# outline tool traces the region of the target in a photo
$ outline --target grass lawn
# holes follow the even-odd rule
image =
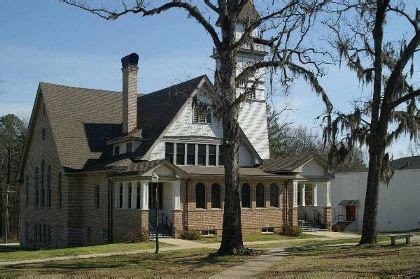
[[[151,253],[147,253],[130,256],[118,256],[108,257],[55,262],[36,264],[22,265],[4,268],[0,268],[0,277],[16,277],[20,276],[31,277],[51,276],[56,277],[60,276],[89,277],[122,277],[151,278],[188,277],[198,278],[203,277],[208,277],[224,270],[229,267],[240,263],[251,258],[251,256],[235,256],[209,257],[208,254],[216,250],[208,249],[192,249],[179,251],[163,252],[157,256]]]
[[[262,241],[285,240],[305,239],[308,238],[318,238],[322,236],[318,236],[306,234],[302,234],[301,236],[295,237],[288,236],[277,234],[247,234],[243,236],[243,241],[245,242]],[[203,237],[199,240],[197,240],[198,242],[203,243],[220,243],[221,241],[221,236],[216,236],[214,237]]]
[[[335,278],[340,277],[345,278],[368,277],[393,277],[397,276],[408,277],[413,277],[420,276],[420,245],[411,247],[401,246],[384,246],[372,248],[351,246],[339,247],[309,247],[292,250],[289,255],[285,257],[262,274],[260,274],[260,278],[268,278],[272,277],[281,278]]]
[[[57,249],[39,250],[29,250],[23,249],[19,247],[14,247],[0,246],[0,261],[10,261],[32,259],[47,258],[54,257],[67,256],[89,254],[124,251],[141,250],[149,249],[155,247],[154,242],[140,242],[136,243],[121,243],[102,245],[95,246],[77,247]],[[170,246],[169,244],[159,243],[163,246]]]

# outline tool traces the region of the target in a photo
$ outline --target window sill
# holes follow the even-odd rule
[[[208,210],[205,208],[195,208],[195,211],[203,211],[203,212]]]
[[[215,211],[221,211],[224,209],[220,208],[210,208],[210,210]]]
[[[273,232],[261,232],[261,235],[272,235],[275,233]]]

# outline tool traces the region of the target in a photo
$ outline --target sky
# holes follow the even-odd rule
[[[206,73],[211,79],[215,63],[210,56],[212,49],[212,43],[209,37],[198,24],[181,11],[171,11],[158,16],[143,18],[132,14],[115,21],[107,21],[88,13],[61,3],[57,0],[0,0],[0,115],[12,113],[29,119],[38,85],[41,81],[72,86],[121,91],[121,57],[133,52],[138,53],[140,57],[139,68],[139,93],[148,93]],[[322,100],[301,80],[297,80],[288,96],[278,93],[268,100],[274,107],[281,108],[287,103],[292,110],[282,115],[282,121],[308,127],[315,132],[319,132],[319,121],[314,119],[322,112],[323,107]],[[327,70],[327,76],[320,81],[335,106],[344,110],[350,109],[352,99],[370,91],[369,87],[363,89],[353,74],[344,67],[330,66]],[[412,154],[409,141],[406,137],[391,146],[391,154],[396,158]],[[417,66],[414,76],[413,82],[420,86],[420,72]],[[396,24],[388,32],[399,34],[402,27]]]

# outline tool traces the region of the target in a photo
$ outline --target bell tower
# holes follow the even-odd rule
[[[268,135],[266,98],[265,85],[265,72],[263,68],[254,74],[249,80],[237,88],[237,97],[246,91],[251,93],[248,99],[240,104],[239,123],[241,128],[260,157],[262,159],[270,159]],[[261,45],[254,45],[246,44],[241,47],[237,54],[237,74],[241,73],[244,68],[255,63],[262,61],[268,53],[265,46]],[[236,28],[236,37],[240,38],[247,26],[259,19],[259,15],[255,8],[252,0],[250,0],[242,10],[238,18],[238,22]],[[258,37],[261,35],[259,30],[254,30],[253,36]],[[218,67],[218,60],[216,55],[212,55],[216,60],[216,67]]]

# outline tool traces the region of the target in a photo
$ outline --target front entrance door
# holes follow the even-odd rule
[[[346,206],[346,221],[352,222],[356,220],[356,206]]]
[[[151,224],[155,224],[156,223],[155,218],[156,211],[155,213],[156,206],[156,184],[154,183],[149,183],[149,219]],[[158,183],[157,192],[158,204],[159,208],[157,209],[162,210],[163,206],[163,183]]]

